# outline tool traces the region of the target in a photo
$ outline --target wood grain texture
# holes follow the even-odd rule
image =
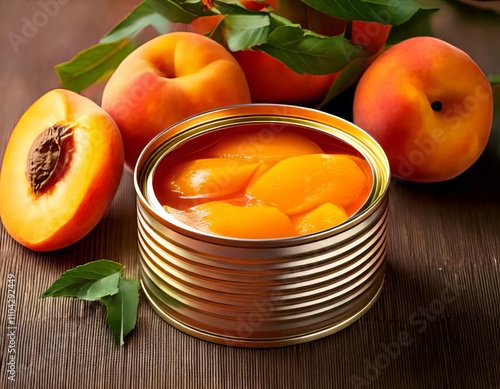
[[[138,324],[121,349],[115,346],[111,332],[105,326],[104,309],[98,304],[58,298],[40,299],[41,293],[65,270],[87,261],[105,258],[123,262],[128,276],[138,277],[138,251],[136,242],[135,197],[131,172],[125,172],[117,195],[103,220],[87,237],[70,247],[53,253],[34,253],[14,242],[2,226],[0,232],[0,387],[37,388],[342,388],[357,387],[394,388],[500,388],[500,308],[500,189],[500,122],[498,105],[500,94],[496,91],[497,106],[495,126],[486,152],[472,168],[457,179],[442,184],[418,185],[393,180],[390,191],[390,214],[387,281],[381,299],[364,317],[343,331],[323,339],[298,346],[272,349],[252,350],[215,345],[184,334],[163,322],[143,300],[139,308]],[[24,110],[45,92],[59,86],[53,67],[94,43],[139,2],[102,0],[70,1],[62,5],[50,21],[16,51],[7,38],[9,32],[20,33],[24,18],[31,19],[40,10],[38,1],[0,1],[0,159],[3,155],[11,131]],[[6,301],[8,273],[16,276],[16,383],[7,381],[8,330]],[[474,53],[489,66],[500,63],[495,41],[482,36],[480,28],[473,36],[480,47]],[[100,103],[101,85],[89,89],[83,94]],[[346,102],[333,101],[327,108],[335,114]],[[453,38],[469,46],[466,36]],[[450,28],[446,34],[461,33]]]

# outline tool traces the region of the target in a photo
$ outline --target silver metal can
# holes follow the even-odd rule
[[[137,195],[138,241],[140,252],[141,283],[148,302],[165,321],[184,332],[205,340],[227,345],[246,347],[272,347],[292,345],[324,337],[345,328],[366,313],[378,299],[384,284],[388,212],[389,165],[383,150],[369,135],[348,121],[318,110],[294,106],[270,104],[251,104],[218,109],[200,114],[172,126],[153,139],[143,151],[134,170],[134,182]],[[237,239],[207,234],[184,225],[168,215],[155,195],[153,180],[156,169],[166,155],[191,142],[202,145],[210,139],[228,131],[237,131],[241,127],[258,126],[264,139],[285,128],[297,129],[306,136],[329,138],[335,144],[357,153],[365,159],[371,167],[373,182],[367,201],[346,221],[334,227],[304,236],[276,239]]]

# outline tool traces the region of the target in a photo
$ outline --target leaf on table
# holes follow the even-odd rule
[[[138,33],[148,26],[153,26],[158,33],[163,34],[169,31],[170,27],[170,23],[168,19],[154,10],[148,3],[143,2],[135,8],[121,21],[109,32],[100,40],[100,43],[107,43],[119,40],[125,38],[133,38]]]
[[[326,14],[348,20],[357,20],[378,22],[384,24],[399,25],[410,19],[419,9],[421,4],[416,0],[402,0],[398,1],[390,0],[353,0],[349,1],[341,0],[301,0],[306,4],[319,11]]]
[[[93,301],[98,300],[105,296],[116,294],[118,291],[118,285],[123,269],[122,264],[107,260],[99,260],[81,265],[67,271],[60,276],[42,295],[42,297],[71,297],[89,301]]]
[[[41,297],[71,297],[89,301],[98,301],[105,305],[107,314],[106,319],[108,325],[114,333],[116,343],[123,346],[125,336],[135,328],[139,301],[139,293],[140,285],[138,280],[123,278],[123,266],[116,262],[104,259],[87,263],[66,271],[43,293]]]
[[[56,72],[60,80],[62,87],[76,92],[80,92],[91,85],[104,79],[114,71],[126,56],[130,54],[137,46],[128,39],[124,38],[119,40],[107,43],[100,43],[85,50],[77,54],[74,58],[67,62],[55,66]]]
[[[124,344],[124,339],[127,334],[134,329],[136,324],[139,299],[139,281],[123,278],[119,280],[118,289],[118,293],[110,296],[105,296],[100,300],[106,307],[106,321],[114,335],[116,343],[120,346]]]

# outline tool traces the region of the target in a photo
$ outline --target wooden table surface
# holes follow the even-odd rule
[[[362,386],[378,388],[500,388],[500,184],[500,94],[496,91],[496,119],[488,147],[478,162],[464,174],[449,182],[425,185],[393,181],[390,190],[390,215],[386,285],[378,302],[365,316],[347,328],[326,338],[301,345],[270,349],[244,349],[212,344],[184,334],[161,320],[142,298],[140,302],[137,326],[121,348],[115,345],[111,331],[105,326],[105,310],[98,304],[60,298],[40,299],[41,293],[65,270],[88,261],[106,258],[124,263],[127,276],[138,277],[138,250],[136,242],[135,197],[131,173],[125,172],[118,192],[105,217],[87,237],[68,248],[53,253],[35,253],[16,243],[1,226],[0,232],[0,388],[344,388]],[[0,0],[0,158],[4,152],[10,133],[22,114],[39,96],[59,85],[53,66],[70,58],[79,51],[93,44],[139,1],[92,0],[80,1],[44,0],[57,4],[57,10],[43,20],[39,1]],[[478,21],[475,13],[457,14],[453,11],[442,15],[435,27],[438,34],[469,52],[486,72],[500,74],[500,57],[497,47],[500,23]],[[8,329],[7,291],[9,274],[15,277],[16,299],[16,330]],[[8,33],[21,34],[25,23],[39,17],[39,25],[22,44],[12,45]],[[7,362],[9,341],[13,338],[16,357],[15,382],[8,381]],[[350,97],[348,93],[328,109],[347,117]],[[89,88],[84,94],[99,103],[103,86]]]

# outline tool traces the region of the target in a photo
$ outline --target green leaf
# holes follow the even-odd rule
[[[399,25],[410,19],[420,8],[418,0],[353,0],[348,1],[342,0],[301,0],[306,4],[323,13],[348,20],[357,20],[378,22],[384,24]]]
[[[116,343],[120,346],[124,344],[124,339],[127,334],[134,329],[136,324],[139,299],[139,281],[123,278],[119,280],[118,293],[101,298],[101,301],[106,307],[107,312],[106,317],[106,321],[114,335]]]
[[[196,18],[200,16],[205,16],[214,15],[214,12],[206,9],[201,1],[197,0],[144,0],[149,6],[157,12],[165,17],[172,22],[177,23],[191,23]]]
[[[169,31],[170,24],[169,20],[155,11],[149,4],[142,2],[133,10],[109,32],[100,40],[100,43],[107,43],[126,38],[132,38],[139,32],[148,26],[152,26],[161,34],[165,33]]]
[[[345,67],[335,79],[332,85],[326,95],[324,99],[317,108],[319,108],[325,105],[329,101],[356,83],[364,72],[367,69],[371,62],[371,58],[367,57],[361,57],[355,59]]]
[[[98,300],[105,296],[116,294],[118,291],[118,285],[123,269],[122,265],[112,261],[106,260],[99,260],[81,265],[67,271],[60,276],[42,295],[42,297],[71,297],[89,301],[93,301]]]
[[[107,313],[106,322],[113,332],[117,343],[123,346],[125,336],[136,327],[140,283],[136,280],[123,278],[123,266],[116,262],[103,259],[87,263],[66,271],[43,293],[41,297],[70,297],[90,301],[99,301],[106,306]]]
[[[65,63],[60,64],[55,67],[56,72],[64,88],[79,92],[93,84],[106,78],[114,71],[127,55],[131,53],[138,45],[131,41],[138,33],[148,26],[152,26],[160,33],[165,33],[169,31],[170,23],[166,18],[158,13],[148,4],[144,2],[137,6],[134,10],[101,39],[100,43],[81,52],[70,61]]]
[[[500,75],[488,75],[488,79],[491,84],[496,84],[496,85],[500,84]]]
[[[217,28],[222,29],[221,34],[224,38],[226,47],[232,52],[246,49],[264,43],[269,33],[270,20],[268,14],[256,14],[254,15],[226,15]]]
[[[214,5],[217,10],[217,13],[229,15],[253,15],[260,14],[262,15],[268,13],[264,11],[257,11],[248,9],[240,3],[234,2],[231,0],[222,1],[218,0],[214,0]]]
[[[249,10],[238,3],[228,3],[221,1],[214,1],[217,11],[224,15],[221,21],[209,35],[213,39],[220,43],[233,52],[250,48],[261,44],[265,42],[270,30],[270,20],[269,13],[265,12]]]
[[[104,79],[114,71],[126,56],[130,54],[137,46],[128,39],[124,38],[119,40],[107,43],[101,43],[91,47],[81,52],[69,61],[55,66],[55,70],[60,80],[62,87],[76,92],[80,92],[89,86],[99,81]]]
[[[352,44],[343,36],[326,37],[321,35],[316,34],[302,28],[298,25],[284,22],[282,18],[271,12],[271,15],[273,20],[272,24],[274,28],[269,35],[266,42],[257,48],[269,54],[283,62],[289,67],[298,73],[305,73],[317,75],[334,73],[342,69],[349,63],[356,58],[368,55],[364,49]]]

